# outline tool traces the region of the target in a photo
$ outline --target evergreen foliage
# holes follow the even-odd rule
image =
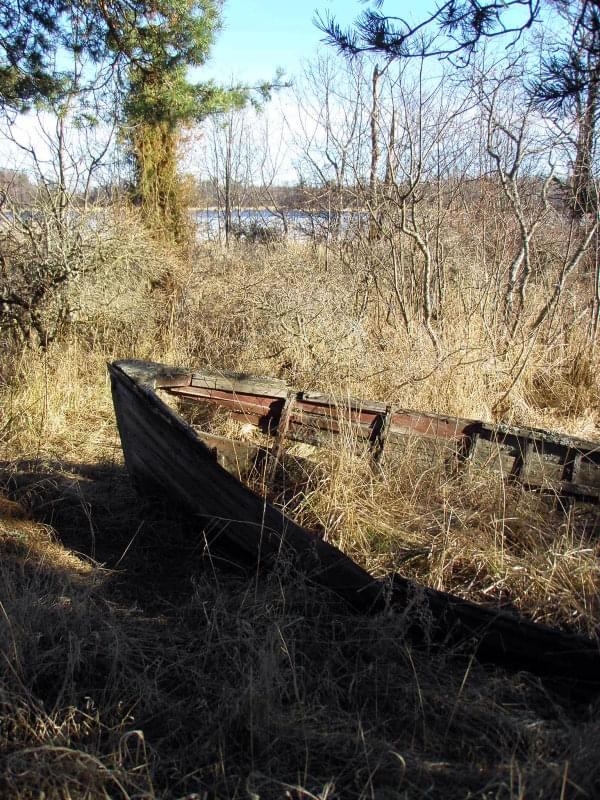
[[[185,239],[185,220],[181,181],[177,173],[177,146],[182,128],[212,113],[242,106],[249,100],[251,90],[241,86],[223,90],[212,82],[194,83],[189,80],[188,71],[205,63],[220,24],[220,0],[41,0],[5,0],[0,11],[0,106],[22,112],[35,103],[60,103],[61,97],[100,87],[111,89],[122,133],[133,168],[133,194],[149,224],[161,235],[173,240]],[[268,92],[268,86],[258,91]]]
[[[467,59],[483,39],[511,36],[514,41],[539,18],[542,0],[447,0],[419,22],[414,24],[397,15],[385,15],[379,10],[383,5],[383,0],[376,0],[374,8],[367,9],[356,21],[353,27],[343,30],[333,16],[317,17],[317,24],[326,35],[328,42],[334,44],[343,52],[354,54],[365,52],[383,53],[393,58],[407,58],[433,55],[445,57],[457,55]],[[511,12],[517,12],[516,23]]]
[[[242,87],[227,90],[217,86],[213,82],[193,83],[188,79],[188,67],[200,66],[205,62],[219,25],[218,7],[214,0],[171,0],[171,14],[166,27],[163,19],[144,31],[144,57],[131,62],[128,78],[128,92],[125,100],[123,132],[129,148],[134,174],[134,197],[149,225],[163,237],[181,242],[186,240],[188,233],[186,221],[183,182],[177,171],[177,150],[181,130],[209,114],[245,105],[250,91]]]

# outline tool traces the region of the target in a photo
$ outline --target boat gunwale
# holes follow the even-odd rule
[[[278,423],[287,397],[295,398],[287,420],[286,433],[290,439],[319,445],[319,437],[340,433],[340,422],[351,425],[359,438],[369,441],[374,450],[383,451],[384,443],[381,433],[387,423],[385,433],[388,447],[393,447],[406,436],[431,440],[455,442],[456,456],[465,462],[471,459],[475,442],[480,439],[501,451],[511,451],[516,474],[507,473],[528,488],[600,503],[600,480],[589,483],[592,477],[600,474],[600,443],[537,428],[482,421],[406,409],[350,397],[343,398],[311,391],[298,391],[280,379],[240,372],[176,368],[150,362],[123,360],[114,363],[138,385],[150,387],[189,401],[221,407],[231,415],[272,435],[278,433]],[[538,480],[528,476],[524,463],[528,449],[537,457]],[[559,476],[548,478],[544,471],[557,464],[561,467]],[[588,479],[581,472],[581,463],[587,471]],[[186,421],[178,415],[184,426]]]

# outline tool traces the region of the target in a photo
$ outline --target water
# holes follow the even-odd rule
[[[285,238],[300,240],[314,239],[324,241],[332,237],[348,239],[355,235],[368,224],[366,212],[344,211],[341,215],[325,212],[310,212],[298,210],[290,210],[279,214],[265,209],[243,209],[232,212],[232,235],[248,241],[262,241],[267,242]],[[223,212],[213,209],[195,209],[192,213],[197,227],[198,237],[201,241],[225,241],[225,221]],[[27,209],[21,213],[21,221],[25,224],[30,224],[35,221],[42,221],[43,217],[35,212]],[[0,215],[0,227],[12,224],[15,221],[13,211],[3,211]],[[94,215],[88,215],[87,226],[98,228],[98,221]],[[78,212],[71,212],[76,220]],[[104,209],[100,208],[97,212],[101,214]]]
[[[265,209],[245,209],[234,211],[232,215],[233,233],[242,239],[267,240],[284,237],[286,233],[285,229],[287,224],[287,237],[295,239],[315,238],[324,239],[335,230],[338,220],[337,215],[324,212],[309,212],[297,210],[284,211],[285,225],[282,215]],[[198,209],[193,212],[197,227],[199,238],[203,240],[220,240],[225,238],[225,227],[224,212],[212,209]],[[351,235],[366,223],[366,214],[361,212],[346,211],[341,214],[339,229],[346,235]]]

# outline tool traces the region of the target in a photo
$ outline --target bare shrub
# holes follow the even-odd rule
[[[140,323],[151,318],[150,292],[165,286],[165,275],[178,269],[178,259],[151,237],[135,211],[125,206],[103,206],[80,208],[71,203],[68,213],[57,215],[52,205],[37,201],[32,207],[4,212],[0,232],[0,328],[7,340],[47,349],[56,339],[66,336],[75,325],[81,334],[95,335],[108,325],[113,337],[120,326],[123,332],[135,326],[140,333]]]
[[[70,321],[72,311],[68,299],[69,283],[79,278],[83,272],[92,268],[89,257],[90,239],[95,237],[88,214],[78,214],[73,208],[69,214],[55,205],[53,196],[50,192],[46,197],[47,203],[37,203],[25,208],[14,205],[2,213],[2,224],[0,228],[0,329],[4,334],[46,348]]]

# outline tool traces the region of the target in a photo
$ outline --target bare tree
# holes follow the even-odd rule
[[[361,63],[348,64],[337,62],[331,58],[321,58],[306,67],[303,81],[296,87],[298,107],[303,110],[296,120],[290,120],[289,124],[295,131],[295,145],[299,153],[298,168],[304,184],[310,188],[311,208],[314,213],[312,231],[325,245],[326,261],[332,248],[339,252],[344,246],[352,227],[349,223],[349,205],[353,203],[355,211],[363,210],[365,191],[357,189],[357,182],[364,183],[369,158],[366,148],[373,134],[367,103],[369,81]]]
[[[81,125],[80,110],[71,96],[58,107],[36,112],[35,143],[21,140],[13,120],[6,120],[2,136],[15,153],[20,153],[22,162],[35,180],[35,190],[25,199],[10,186],[6,188],[0,215],[0,329],[22,341],[46,348],[72,319],[74,313],[70,290],[80,277],[98,265],[89,255],[102,231],[90,218],[90,196],[102,173],[113,139],[113,128],[100,128],[91,124]]]
[[[549,213],[549,190],[554,179],[555,169],[551,162],[543,162],[547,142],[540,143],[532,133],[535,123],[535,101],[521,91],[520,102],[514,102],[519,95],[519,82],[509,75],[503,75],[496,79],[492,79],[491,89],[485,79],[481,79],[478,86],[482,108],[486,118],[486,148],[491,160],[497,177],[517,223],[519,235],[516,249],[509,265],[504,298],[504,319],[509,334],[513,336],[520,314],[524,311],[526,290],[531,274],[531,245],[536,230]],[[543,177],[538,177],[541,168]]]
[[[212,116],[204,125],[200,132],[200,138],[192,157],[197,165],[201,165],[201,173],[209,178],[216,198],[219,215],[219,238],[222,232],[225,247],[229,245],[236,231],[240,229],[241,211],[250,198],[256,167],[252,135],[248,118],[250,111],[246,110],[232,110],[222,114]]]

